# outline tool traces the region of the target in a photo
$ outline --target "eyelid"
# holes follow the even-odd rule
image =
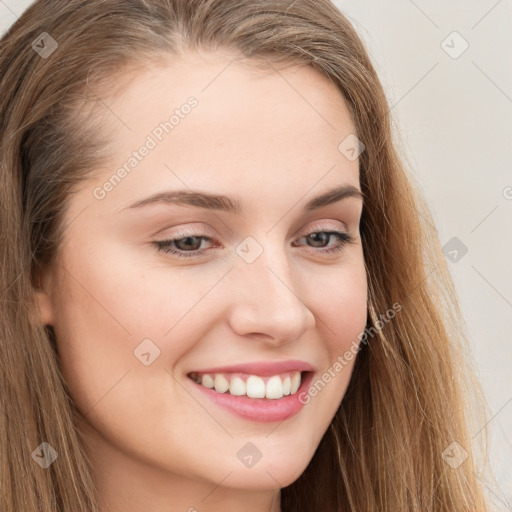
[[[310,226],[306,231],[306,234],[312,232],[310,231],[315,231],[322,230],[322,231],[331,229],[334,230],[340,230],[340,229],[344,230],[348,232],[349,231],[348,226],[344,223],[340,221],[337,221],[337,225],[333,225],[325,224],[329,221],[317,221]],[[341,224],[341,229],[340,227]]]
[[[187,225],[187,227],[179,228],[176,231],[169,234],[161,234],[163,231],[164,233],[168,230],[163,230],[159,232],[156,236],[162,239],[168,240],[173,239],[177,239],[190,236],[199,237],[215,238],[215,234],[213,232],[209,232],[203,225],[195,226],[191,226]]]
[[[160,235],[160,238],[165,239],[161,241],[175,240],[192,236],[195,237],[203,237],[211,239],[215,239],[215,235],[208,232],[202,224],[197,227],[186,227],[178,229],[178,231],[169,235]],[[336,221],[338,225],[330,225],[324,223],[330,221],[316,221],[307,229],[301,231],[294,236],[304,237],[316,231],[327,231],[332,230],[339,231],[341,224],[341,229],[349,233],[350,231],[347,225],[341,221]]]

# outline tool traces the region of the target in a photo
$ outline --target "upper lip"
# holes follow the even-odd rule
[[[195,370],[195,371],[189,373],[236,373],[236,372],[256,375],[267,376],[275,375],[291,371],[314,371],[315,369],[312,365],[304,361],[298,360],[286,360],[284,361],[263,361],[242,363],[228,366],[221,366]]]

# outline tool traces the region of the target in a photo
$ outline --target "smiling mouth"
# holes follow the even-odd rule
[[[261,376],[239,372],[229,373],[204,373],[192,372],[187,376],[203,387],[208,388],[220,394],[230,394],[236,396],[246,396],[250,398],[264,398],[274,400],[295,394],[299,388],[305,375],[312,372],[289,371],[274,375],[266,376]]]

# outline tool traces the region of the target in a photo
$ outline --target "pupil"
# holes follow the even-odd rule
[[[179,245],[185,245],[184,249],[193,249],[193,250],[197,249],[200,245],[200,240],[198,245],[197,241],[199,240],[198,237],[187,237],[182,239],[181,239],[176,242]],[[190,244],[194,245],[193,246],[194,247],[190,247]],[[197,242],[194,244],[194,240]]]
[[[317,242],[319,240],[314,240],[320,238],[320,242],[324,241],[322,242],[328,241],[329,234],[322,232],[318,232],[320,233],[315,233],[311,235],[308,236],[312,239],[313,239],[313,242]]]

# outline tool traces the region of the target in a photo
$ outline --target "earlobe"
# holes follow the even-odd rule
[[[44,326],[48,325],[53,327],[54,321],[54,314],[52,301],[50,295],[47,291],[48,287],[44,287],[41,283],[41,279],[39,275],[34,280],[34,296],[37,309],[35,313],[36,316],[34,320]]]

